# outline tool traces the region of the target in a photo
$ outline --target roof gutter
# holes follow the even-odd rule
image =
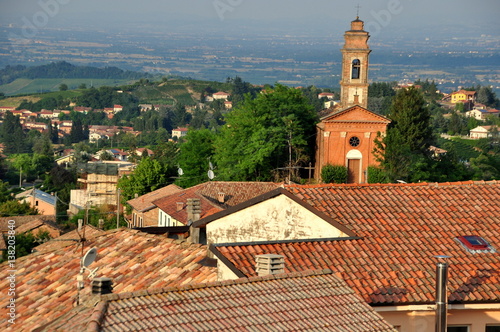
[[[424,304],[422,305],[412,305],[390,306],[371,306],[377,312],[400,312],[423,311],[427,311],[431,312],[436,310],[436,304]],[[500,303],[472,303],[468,304],[448,304],[448,311],[453,310],[500,310]]]

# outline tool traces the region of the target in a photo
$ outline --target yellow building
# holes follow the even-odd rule
[[[453,92],[451,95],[451,102],[455,104],[455,103],[469,101],[475,102],[476,93],[475,91],[459,90],[460,91]]]

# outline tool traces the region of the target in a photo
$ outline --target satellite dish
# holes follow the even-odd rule
[[[178,171],[179,176],[182,176],[183,174],[183,172],[182,167],[181,169],[179,166]]]
[[[93,263],[95,261],[97,254],[97,249],[95,248],[91,248],[91,249],[87,251],[85,255],[83,257],[81,263],[83,267],[86,267]]]
[[[208,177],[211,181],[215,176],[213,170],[210,169],[208,172]]]

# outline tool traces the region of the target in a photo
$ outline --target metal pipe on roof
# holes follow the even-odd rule
[[[443,262],[438,262],[436,268],[436,319],[435,332],[446,332],[447,327],[447,282],[448,268],[448,264]]]

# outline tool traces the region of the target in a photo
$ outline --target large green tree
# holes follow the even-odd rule
[[[147,157],[142,159],[133,173],[122,177],[118,182],[118,186],[121,190],[121,194],[123,201],[131,200],[136,194],[140,196],[160,188],[172,182],[172,180],[169,175],[172,173],[172,167],[161,163],[157,160]]]
[[[26,144],[26,136],[23,130],[20,122],[19,117],[13,115],[11,112],[7,111],[5,114],[3,122],[0,128],[0,140],[5,144],[4,153],[7,154],[28,152]]]
[[[185,141],[180,146],[180,150],[178,159],[178,163],[183,172],[183,174],[176,180],[176,184],[186,188],[209,180],[208,175],[210,159],[214,153],[214,145],[215,134],[211,131],[207,129],[203,129],[199,130],[189,130],[187,135],[184,137]]]
[[[429,160],[429,147],[433,141],[433,137],[432,128],[430,124],[430,113],[426,106],[422,93],[411,86],[410,88],[400,90],[395,97],[391,106],[389,115],[391,122],[387,129],[386,136],[376,142],[377,146],[376,153],[386,173],[391,181],[402,180],[410,182],[421,180],[429,175],[421,171],[425,169]]]
[[[249,97],[226,117],[226,121],[215,141],[215,160],[218,167],[218,174],[222,180],[259,181],[276,180],[280,170],[289,167],[295,167],[306,164],[310,160],[314,143],[317,116],[312,105],[306,99],[300,90],[277,85],[274,90],[262,93],[253,100]]]

